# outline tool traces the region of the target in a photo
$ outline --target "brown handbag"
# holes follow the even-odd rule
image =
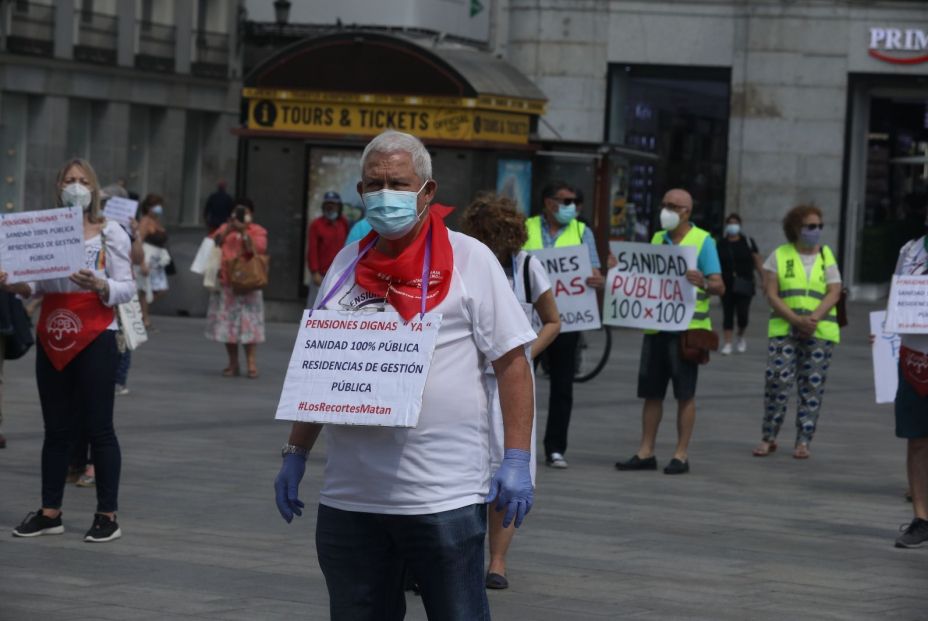
[[[719,339],[717,334],[713,330],[697,329],[688,329],[681,333],[680,342],[680,354],[682,359],[689,362],[697,364],[705,364],[709,362],[709,351],[718,351],[719,343]]]
[[[245,294],[255,290],[263,289],[268,283],[269,255],[253,254],[247,258],[241,254],[226,262],[226,271],[229,284],[236,294]]]

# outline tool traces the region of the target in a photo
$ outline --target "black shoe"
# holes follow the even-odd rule
[[[903,527],[903,534],[898,537],[895,542],[895,547],[900,548],[917,548],[928,545],[928,520],[918,518],[914,518],[911,523]]]
[[[84,538],[84,542],[106,542],[121,538],[121,531],[116,521],[100,513],[96,513],[92,527],[87,532]]]
[[[60,513],[56,518],[50,518],[42,514],[41,509],[36,512],[30,512],[24,519],[21,524],[13,529],[12,535],[18,537],[34,537],[44,535],[64,534],[64,529]]]
[[[629,460],[622,462],[616,462],[615,465],[616,469],[622,471],[645,470],[657,470],[657,461],[655,456],[642,459],[636,454]]]
[[[671,475],[684,474],[689,472],[690,468],[688,460],[686,461],[682,461],[676,458],[673,458],[664,469],[664,474]]]
[[[497,590],[507,589],[509,585],[507,578],[501,574],[493,573],[488,573],[486,577],[485,584],[486,588]]]

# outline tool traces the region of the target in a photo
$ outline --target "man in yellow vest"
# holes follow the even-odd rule
[[[604,282],[592,232],[585,224],[577,220],[577,194],[573,187],[562,181],[553,181],[542,189],[543,213],[526,219],[527,240],[523,248],[528,251],[557,247],[584,246],[588,249],[593,273],[586,281],[587,286],[602,289]],[[546,350],[549,362],[550,392],[544,444],[547,465],[554,468],[565,469],[568,465],[564,456],[567,446],[567,437],[573,399],[573,385],[579,332],[561,332]]]
[[[663,411],[662,407],[668,383],[673,382],[674,395],[678,403],[677,445],[673,457],[664,469],[664,474],[682,474],[689,472],[688,447],[695,422],[695,395],[699,365],[682,359],[680,349],[680,332],[646,332],[643,340],[638,383],[638,397],[644,399],[642,422],[642,435],[638,452],[629,459],[615,464],[618,470],[657,470],[657,460],[654,454],[656,438]],[[686,272],[686,279],[696,287],[697,299],[694,314],[688,328],[712,330],[709,314],[709,295],[723,295],[725,290],[716,245],[709,233],[690,222],[693,204],[692,196],[683,189],[672,189],[666,193],[662,201],[660,218],[662,229],[655,234],[652,240],[653,244],[689,245],[697,248],[697,267]]]

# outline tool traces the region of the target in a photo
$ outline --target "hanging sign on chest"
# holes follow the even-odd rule
[[[395,312],[350,312],[319,310],[304,313],[291,357],[276,415],[277,419],[333,424],[402,427],[417,426],[423,393],[441,322],[441,313],[428,313],[406,322]]]

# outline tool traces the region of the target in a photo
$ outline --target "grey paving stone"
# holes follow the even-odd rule
[[[783,429],[781,450],[764,460],[749,454],[759,435],[764,364],[763,305],[755,303],[747,355],[721,358],[700,370],[697,429],[691,449],[692,473],[684,477],[614,471],[613,462],[629,457],[637,448],[641,403],[634,397],[640,335],[617,330],[612,358],[602,376],[576,389],[567,471],[555,471],[539,465],[537,504],[513,543],[509,561],[510,590],[488,594],[495,618],[532,621],[624,619],[928,619],[928,556],[923,550],[901,551],[891,548],[899,524],[909,521],[912,507],[904,502],[904,444],[894,438],[891,406],[874,406],[864,319],[868,307],[852,306],[852,325],[837,351],[811,461],[790,459],[793,409]],[[202,320],[157,317],[159,331],[134,357],[129,396],[117,399],[117,427],[124,456],[120,518],[124,539],[96,547],[80,541],[95,508],[94,491],[69,487],[65,493],[65,535],[26,541],[0,536],[0,621],[16,621],[45,616],[61,619],[326,619],[328,599],[312,540],[324,445],[313,451],[301,493],[308,506],[304,516],[287,526],[275,511],[272,488],[287,427],[272,420],[294,332],[293,325],[269,324],[269,342],[259,348],[260,380],[219,378],[224,362],[222,348],[202,339]],[[0,523],[9,529],[39,504],[39,461],[42,427],[30,357],[4,367],[4,431],[10,447],[0,452]],[[656,452],[663,465],[674,445],[674,406],[668,402]],[[426,619],[420,599],[409,594],[407,619]],[[547,383],[539,380],[539,429],[544,429]]]

